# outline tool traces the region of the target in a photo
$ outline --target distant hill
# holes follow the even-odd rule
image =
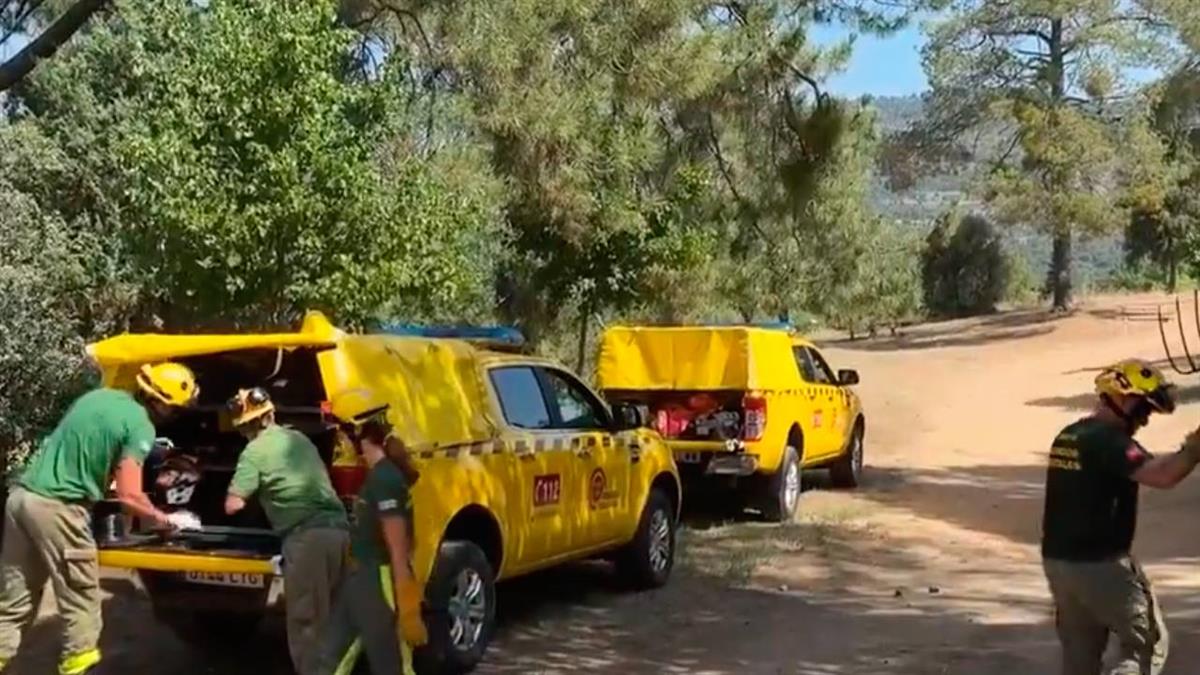
[[[872,204],[880,213],[900,226],[926,232],[937,217],[957,204],[967,210],[986,212],[986,205],[972,193],[972,182],[978,173],[978,166],[968,165],[957,171],[925,176],[911,189],[900,192],[891,191],[880,175],[874,180],[871,195]],[[1123,234],[1116,234],[1077,242],[1075,248],[1075,280],[1078,287],[1085,289],[1103,283],[1121,267],[1122,259]],[[882,135],[900,132],[922,118],[924,105],[920,95],[871,97],[869,105],[876,110],[878,128]],[[1006,230],[1005,238],[1010,250],[1021,259],[1029,271],[1040,281],[1048,271],[1051,247],[1049,237],[1030,227],[1013,227]]]

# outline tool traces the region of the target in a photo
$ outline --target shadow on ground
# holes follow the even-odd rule
[[[1026,402],[1025,406],[1056,408],[1071,412],[1082,413],[1093,409],[1097,403],[1097,396],[1093,391],[1085,390],[1078,394],[1070,396],[1059,396],[1038,398]],[[1200,384],[1192,384],[1185,386],[1180,386],[1176,392],[1176,400],[1179,405],[1183,405],[1200,401]]]
[[[954,347],[967,347],[1022,340],[1047,334],[1055,330],[1055,321],[1068,315],[1042,310],[1027,310],[1001,313],[964,322],[956,320],[925,324],[907,330],[904,334],[894,337],[853,340],[843,340],[827,341],[825,345],[851,351],[888,352]]]
[[[155,620],[147,598],[128,579],[110,578],[102,582],[104,591],[113,595],[103,603],[104,628],[100,645],[104,660],[90,675],[127,675],[131,673],[156,673],[190,675],[243,675],[292,675],[282,622],[266,620],[257,633],[245,636],[245,640],[215,648],[199,649],[187,645]],[[61,625],[55,612],[53,617],[39,622],[26,634],[19,654],[7,673],[49,674],[57,672]]]

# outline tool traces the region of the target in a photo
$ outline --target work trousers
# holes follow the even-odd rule
[[[98,644],[102,626],[101,597],[97,551],[91,530],[91,513],[85,505],[65,503],[38,495],[16,486],[5,504],[5,524],[0,562],[0,665],[16,655],[24,632],[35,619],[45,585],[49,581],[52,585],[63,627],[62,652],[59,667],[60,675],[80,675],[100,661]]]
[[[345,571],[344,567],[349,545],[349,533],[345,528],[311,527],[293,533],[287,536],[283,544],[284,570],[284,595],[287,617],[287,634],[289,650],[294,668],[301,675],[309,675],[316,672],[320,642],[331,614],[334,598]]]
[[[1140,566],[1132,557],[1124,556],[1112,560],[1093,562],[1076,562],[1046,559],[1042,562],[1056,609],[1056,626],[1063,652],[1062,675],[1100,675],[1103,655],[1111,632],[1119,642],[1119,662],[1109,671],[1113,675],[1158,675],[1164,666],[1168,651],[1168,636],[1159,605],[1149,582]]]
[[[390,567],[355,566],[343,584],[321,646],[319,675],[349,675],[364,653],[372,675],[414,675],[411,648],[401,641],[397,633],[397,623]]]

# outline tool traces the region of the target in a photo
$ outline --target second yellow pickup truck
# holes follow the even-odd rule
[[[626,327],[608,327],[600,342],[597,382],[607,399],[645,406],[659,432],[668,439],[684,479],[690,486],[720,480],[732,483],[733,490],[772,521],[791,520],[798,509],[802,468],[829,467],[835,486],[856,487],[861,478],[866,423],[860,400],[851,387],[860,381],[856,370],[833,371],[815,345],[789,328],[744,326]]]

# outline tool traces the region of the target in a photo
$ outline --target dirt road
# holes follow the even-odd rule
[[[1044,450],[1056,431],[1087,408],[1094,368],[1129,354],[1161,359],[1157,327],[1146,312],[1158,297],[1092,299],[1069,318],[1027,311],[911,329],[903,338],[827,345],[833,366],[859,368],[868,416],[868,485],[854,493],[828,490],[823,476],[813,473],[798,522],[783,528],[750,523],[712,524],[693,518],[681,536],[684,547],[677,576],[665,590],[626,596],[613,588],[603,567],[579,566],[517,582],[502,589],[502,629],[480,673],[598,673],[996,675],[1053,673],[1057,654],[1037,551]],[[1200,544],[1194,514],[1200,511],[1199,476],[1170,493],[1144,492],[1137,547],[1161,597],[1173,635],[1169,674],[1200,673]],[[265,673],[273,659],[286,658],[277,628],[267,632],[260,649],[217,654],[193,652],[152,621],[145,601],[126,582],[111,580],[104,673]],[[1200,375],[1180,380],[1185,403],[1176,415],[1156,421],[1142,436],[1148,447],[1169,452],[1200,419]],[[15,673],[52,673],[55,628],[49,621],[37,627]]]

